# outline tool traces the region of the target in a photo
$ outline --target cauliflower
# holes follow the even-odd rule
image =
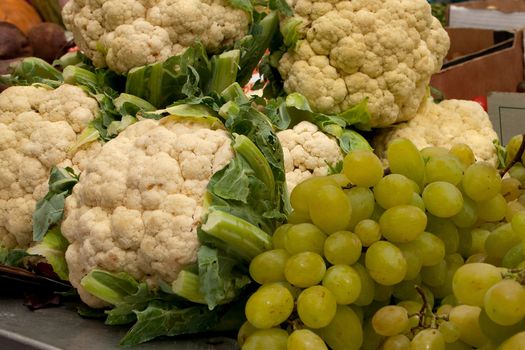
[[[76,141],[77,137],[98,114],[98,104],[96,100],[87,96],[81,88],[69,85],[63,85],[55,90],[40,87],[22,86],[8,88],[0,96],[0,246],[7,248],[26,248],[32,240],[32,216],[36,203],[45,196],[48,190],[48,179],[51,168],[55,166],[83,168],[87,163],[87,159],[98,150],[98,142],[87,149],[83,149],[74,155],[68,154],[69,149]]]
[[[462,143],[469,145],[479,161],[486,161],[496,164],[497,156],[492,141],[499,138],[494,130],[487,114],[479,104],[473,101],[455,100],[445,100],[438,104],[429,99],[420,113],[415,116],[411,121],[398,125],[391,129],[381,130],[372,142],[378,156],[385,158],[388,144],[392,139],[404,137],[410,140],[420,149],[431,146],[450,148],[453,144]]]
[[[343,154],[336,140],[319,130],[317,126],[307,121],[303,121],[295,126],[291,129],[283,130],[277,134],[283,148],[286,177],[288,191],[291,192],[296,185],[312,176],[324,176],[328,174],[329,166],[334,165],[343,160]]]
[[[87,304],[95,307],[102,306],[101,301],[86,292],[80,284],[81,279],[96,268],[111,272],[125,272],[136,279],[147,282],[150,287],[156,287],[161,280],[170,283],[174,281],[183,267],[196,261],[200,244],[196,232],[204,212],[203,205],[208,183],[213,174],[225,167],[233,158],[232,141],[228,131],[221,129],[211,129],[208,123],[197,121],[164,119],[160,121],[144,120],[129,127],[116,138],[104,145],[101,151],[89,164],[66,202],[64,221],[61,227],[63,235],[70,243],[66,253],[70,281]]]
[[[63,17],[66,27],[73,32],[77,46],[99,67],[107,67],[120,73],[127,73],[131,68],[164,61],[170,57],[180,53],[198,41],[202,42],[208,52],[215,52],[241,38],[247,34],[250,23],[250,14],[242,10],[232,7],[227,0],[109,0],[101,1],[69,0],[63,10]]]
[[[449,37],[437,19],[432,16],[430,6],[426,0],[357,0],[347,1],[325,0],[288,0],[295,12],[295,20],[299,19],[302,23],[299,29],[299,40],[296,47],[289,50],[280,59],[278,68],[284,80],[284,88],[287,93],[298,92],[306,97],[315,111],[330,114],[336,114],[346,110],[367,98],[373,127],[382,127],[413,118],[427,94],[427,88],[431,75],[439,71],[450,44]]]

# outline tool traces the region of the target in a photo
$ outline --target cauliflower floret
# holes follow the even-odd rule
[[[276,133],[283,148],[287,186],[290,193],[296,185],[312,176],[324,176],[328,174],[329,169],[329,165],[334,165],[343,160],[343,154],[336,140],[323,133],[317,126],[309,122],[303,121],[292,128]]]
[[[373,127],[382,127],[413,118],[427,94],[426,91],[431,75],[439,71],[450,44],[449,37],[437,19],[432,16],[430,7],[426,0],[357,0],[347,1],[325,0],[288,0],[295,12],[295,17],[302,21],[298,46],[284,54],[279,63],[279,70],[284,79],[284,87],[287,93],[298,92],[306,97],[315,111],[333,114],[342,112],[368,98]]]
[[[201,222],[204,198],[208,184],[213,174],[226,166],[233,158],[230,135],[226,130],[214,129],[202,122],[187,120],[173,120],[168,118],[160,121],[144,120],[129,127],[117,137],[103,146],[99,154],[92,159],[66,202],[62,233],[70,243],[65,256],[69,267],[69,279],[86,303],[94,307],[102,306],[101,301],[87,293],[80,284],[81,279],[93,269],[98,268],[111,272],[126,272],[138,280],[145,281],[152,287],[158,286],[159,281],[173,282],[183,267],[196,261],[199,242],[196,231]]]
[[[250,23],[250,15],[245,11],[232,7],[227,0],[111,0],[99,1],[69,0],[63,10],[63,17],[66,27],[73,32],[77,46],[99,67],[107,67],[121,73],[126,73],[132,68],[166,60],[171,56],[181,53],[197,41],[201,41],[208,51],[213,53],[241,38],[247,34]]]
[[[390,129],[381,130],[373,140],[373,145],[378,155],[382,158],[386,158],[386,150],[390,141],[397,138],[406,138],[410,140],[420,149],[432,146],[449,148],[455,144],[462,143],[469,145],[473,151],[478,161],[486,161],[496,165],[497,157],[493,143],[498,137],[494,130],[488,115],[478,103],[472,101],[458,100],[445,100],[438,104],[429,99],[415,118],[408,122],[400,124]]]
[[[32,240],[32,216],[36,203],[46,195],[48,188],[48,178],[52,166],[71,166],[80,171],[86,162],[84,158],[97,152],[100,147],[99,143],[93,143],[88,149],[83,149],[73,156],[68,152],[71,146],[75,143],[77,136],[98,114],[98,103],[79,88],[71,85],[63,85],[55,90],[33,87],[11,87],[0,94],[0,246],[8,248],[26,248]]]

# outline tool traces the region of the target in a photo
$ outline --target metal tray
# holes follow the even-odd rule
[[[117,345],[126,332],[126,328],[106,326],[100,321],[81,318],[73,307],[69,305],[32,311],[24,306],[22,300],[0,295],[0,350],[90,350],[123,349]],[[155,340],[151,342],[131,348],[133,350],[237,350],[238,348],[234,339],[222,337],[209,338],[203,337],[193,337],[191,338],[169,338]]]

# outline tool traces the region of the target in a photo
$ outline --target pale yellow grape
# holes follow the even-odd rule
[[[468,197],[464,196],[463,199],[463,205],[461,210],[456,215],[451,218],[455,225],[461,228],[468,228],[474,226],[478,220],[478,214],[476,202]]]
[[[438,328],[439,332],[443,335],[443,338],[446,343],[453,343],[459,340],[460,335],[460,331],[458,327],[453,323],[451,322],[445,321],[441,323],[440,323]]]
[[[393,305],[388,305],[390,306],[385,306],[376,311],[372,319],[372,325],[376,333],[383,336],[394,336],[400,334],[404,332],[408,326],[408,314],[406,309],[402,307]]]
[[[463,197],[460,191],[453,185],[447,182],[437,181],[439,182],[433,182],[427,185],[424,190],[422,196],[427,211],[436,216],[444,218],[452,217],[460,212],[463,207]]]
[[[422,233],[423,233],[427,224],[427,218],[424,212],[420,209],[414,206],[408,205],[399,205],[386,210],[381,217],[379,222],[382,235],[389,241],[397,243],[405,243],[415,240]]]
[[[310,218],[309,213],[303,213],[296,211],[292,211],[287,217],[287,223],[292,224],[311,223],[311,219]]]
[[[372,151],[364,150],[354,150],[345,156],[343,163],[343,172],[353,185],[365,187],[373,187],[382,178],[384,173],[382,164],[380,160]]]
[[[293,285],[302,288],[306,288],[318,284],[322,279],[326,271],[326,266],[322,257],[318,254],[311,252],[303,252],[294,255],[289,258],[286,263],[284,273],[287,281]]]
[[[340,174],[334,174],[326,176],[331,180],[332,180],[340,187],[349,187],[350,183],[350,181],[344,174],[338,173]]]
[[[343,230],[349,225],[352,213],[352,207],[349,199],[341,188],[329,185],[321,186],[315,191],[317,192],[311,194],[308,202],[310,218],[314,224],[327,234]]]
[[[484,253],[485,251],[485,244],[486,238],[490,235],[490,231],[478,228],[477,229],[473,229],[470,233],[470,234],[472,238],[472,242],[471,249],[469,255],[479,254],[480,253]]]
[[[521,241],[525,241],[525,211],[523,211],[515,214],[512,219],[511,224],[513,231],[523,240]]]
[[[413,251],[409,249],[404,249],[401,247],[401,251],[407,263],[407,271],[404,280],[412,280],[416,278],[420,273],[422,266],[421,259],[420,259],[418,254],[417,254]]]
[[[478,162],[466,168],[462,182],[462,187],[465,193],[472,199],[476,201],[485,201],[490,199],[501,191],[501,177],[496,169],[490,164],[482,162]]]
[[[445,350],[445,342],[442,335],[438,330],[434,329],[425,329],[416,334],[416,335],[412,340],[410,350]]]
[[[283,281],[285,280],[284,271],[285,266],[290,254],[283,249],[276,249],[261,253],[250,262],[249,268],[249,272],[251,276],[257,283],[262,284]]]
[[[248,337],[256,331],[259,330],[247,321],[245,321],[238,331],[237,341],[240,347],[241,346],[242,347]]]
[[[466,264],[457,269],[453,279],[452,285],[454,293],[459,302],[469,305],[483,307],[484,298],[486,291],[495,284],[502,280],[502,276],[500,270],[496,267],[492,265],[484,263],[472,263],[470,264]]]
[[[423,232],[418,238],[413,241],[407,243],[397,244],[401,249],[406,250],[404,249],[410,250],[416,254],[417,254],[421,261],[422,266],[430,266],[435,265],[445,258],[445,245],[443,241],[435,235],[431,233],[427,232]]]
[[[374,195],[377,202],[382,208],[387,209],[399,205],[405,205],[411,203],[414,191],[412,181],[403,175],[397,174],[391,174],[382,178],[374,187]]]
[[[294,225],[290,224],[284,224],[277,228],[274,233],[272,237],[272,240],[273,248],[278,249],[285,249],[285,243],[287,236],[288,229],[292,227]]]
[[[504,219],[505,217],[507,207],[507,203],[504,197],[500,194],[496,194],[494,197],[486,201],[481,201],[477,202],[477,212],[479,219],[489,222],[498,222]]]
[[[510,178],[506,178],[502,179],[501,186],[501,192],[500,192],[504,197],[507,202],[509,202],[515,200],[519,198],[523,191],[521,188],[522,184],[519,180],[515,178],[509,177]]]
[[[361,241],[357,235],[348,231],[340,231],[328,236],[324,243],[324,256],[332,265],[343,264],[351,265],[357,262],[361,255],[362,245]]]
[[[434,157],[445,156],[449,154],[449,150],[447,148],[441,147],[436,147],[430,146],[424,148],[420,150],[420,153],[426,162],[427,161]]]
[[[430,214],[427,214],[428,223],[426,230],[432,233],[436,236],[441,240],[442,240],[445,246],[445,250],[446,254],[451,254],[455,253],[458,249],[459,245],[459,233],[457,228],[454,224],[452,220],[447,218],[442,218],[436,217]]]
[[[313,252],[318,254],[322,254],[324,245],[327,235],[314,225],[309,223],[304,223],[291,226],[287,231],[285,245],[286,250],[291,254],[295,254],[308,251]]]
[[[333,319],[336,313],[337,307],[336,297],[334,295],[329,289],[323,286],[314,286],[306,289],[299,295],[297,302],[297,311],[301,320],[307,327],[315,329],[326,327]]]
[[[390,301],[391,297],[392,296],[394,287],[392,286],[387,286],[377,283],[375,283],[374,292],[374,300],[377,301],[382,302],[386,302]]]
[[[317,192],[319,188],[325,185],[330,185],[335,187],[339,187],[337,183],[334,179],[325,176],[323,177],[313,177],[306,180],[298,184],[292,191],[290,195],[290,202],[294,211],[298,212],[304,216],[307,216],[309,212],[308,204],[310,200],[311,195]]]
[[[522,143],[523,137],[522,135],[514,135],[509,141],[506,146],[506,150],[507,152],[505,160],[506,165],[510,163],[515,157]]]
[[[328,326],[314,331],[319,334],[332,350],[356,350],[360,349],[363,342],[363,328],[356,313],[349,306],[339,305],[335,316]]]
[[[515,214],[516,214],[522,211],[525,211],[525,206],[518,201],[516,200],[507,203],[507,207],[505,215],[505,219],[507,222],[511,222]]]
[[[423,211],[424,213],[426,210],[426,208],[423,200],[421,196],[418,194],[414,192],[413,195],[412,202],[411,200],[410,205],[417,207]]]
[[[498,227],[491,232],[488,236],[485,241],[485,251],[489,257],[498,259],[502,259],[505,255],[513,246],[517,244],[521,241],[520,237],[513,229],[511,224],[507,223]]]
[[[288,338],[288,334],[285,330],[278,328],[272,328],[270,329],[258,330],[253,333],[247,338],[245,342],[242,346],[242,350],[287,350]]]
[[[369,188],[361,187],[354,187],[345,191],[345,192],[349,199],[352,207],[352,213],[350,221],[348,227],[349,230],[353,230],[357,223],[365,219],[369,219],[374,211],[375,204],[375,200],[373,192]]]
[[[347,265],[334,265],[328,269],[322,281],[322,285],[332,292],[336,299],[337,304],[344,305],[351,304],[358,298],[361,291],[361,281],[359,275],[355,269]]]
[[[525,331],[516,334],[510,338],[508,339],[500,345],[497,350],[525,350]]]
[[[368,247],[381,239],[380,225],[375,221],[370,219],[366,219],[359,222],[355,227],[354,232],[359,238],[361,242],[364,247]]]
[[[357,299],[353,304],[360,306],[365,306],[370,304],[373,302],[375,294],[375,283],[374,281],[365,267],[359,263],[352,265],[352,266],[359,276],[361,283],[361,291]]]
[[[310,330],[306,329],[302,329],[293,331],[288,338],[287,350],[328,350],[327,346],[321,338],[316,334]],[[274,350],[270,348],[265,349],[266,350]]]
[[[387,157],[389,164],[392,173],[404,175],[415,182],[419,185],[423,184],[425,173],[425,163],[420,153],[415,145],[409,140],[405,138],[399,138],[390,142],[387,151]]]
[[[367,251],[365,257],[365,265],[371,276],[375,281],[384,285],[393,285],[399,283],[405,278],[407,269],[407,263],[400,249],[391,243],[384,241],[378,241],[370,246]]]
[[[491,320],[500,325],[508,326],[520,322],[525,316],[525,289],[521,284],[513,280],[504,280],[497,283],[488,289],[484,297],[484,309]]]
[[[509,175],[513,178],[514,178],[520,181],[522,185],[525,184],[525,168],[523,164],[522,163],[518,163],[511,167],[511,169],[509,171]]]
[[[383,344],[382,350],[409,350],[410,346],[410,340],[407,336],[403,335],[395,335],[397,336],[388,337]]]
[[[423,304],[421,302],[412,300],[404,300],[397,303],[397,306],[404,308],[408,314],[409,315],[415,315],[419,313],[421,309]],[[410,319],[409,322],[410,324]]]
[[[251,295],[246,304],[245,313],[248,321],[257,328],[262,329],[267,329],[277,326],[289,318],[293,310],[294,302],[292,295],[288,289],[277,283],[270,283],[262,286],[255,292]]]
[[[457,143],[459,144],[454,144],[450,149],[449,154],[453,155],[454,156],[461,162],[464,169],[468,168],[470,165],[474,164],[476,160],[475,157],[474,153],[471,148],[467,145],[462,143]]]
[[[442,181],[450,183],[456,186],[461,182],[463,175],[463,166],[459,160],[455,157],[450,155],[443,156],[431,157],[425,165],[425,181],[428,183]]]
[[[487,337],[482,332],[478,322],[479,316],[481,312],[481,308],[477,306],[463,305],[459,305],[452,309],[449,314],[449,321],[453,323],[459,330],[460,334],[460,340],[469,345],[478,348],[482,346],[489,341]]]
[[[509,326],[503,326],[496,323],[489,318],[485,310],[482,310],[479,316],[478,322],[483,333],[494,343],[499,344],[503,342],[511,337],[515,334],[525,330],[525,319],[513,325]]]
[[[423,267],[421,270],[421,274],[423,282],[427,285],[431,287],[438,287],[444,285],[446,281],[447,275],[447,264],[445,260],[441,260],[438,264],[431,266]]]

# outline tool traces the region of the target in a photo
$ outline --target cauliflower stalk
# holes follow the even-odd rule
[[[50,172],[54,166],[71,167],[80,170],[85,168],[90,157],[97,152],[100,147],[99,143],[93,143],[90,147],[81,149],[73,153],[69,151],[83,130],[98,116],[99,108],[96,100],[88,96],[81,88],[69,85],[63,85],[54,90],[42,87],[22,86],[8,88],[0,96],[0,246],[10,249],[15,248],[27,248],[33,237],[32,215],[38,201],[44,198],[48,190],[47,184]]]
[[[421,112],[408,122],[397,125],[390,129],[381,130],[373,140],[373,146],[380,157],[386,158],[386,150],[390,141],[397,138],[406,138],[410,140],[420,149],[427,147],[443,147],[448,148],[452,145],[460,143],[467,144],[473,151],[478,161],[486,161],[496,165],[497,157],[493,142],[498,139],[488,115],[478,103],[472,101],[458,100],[445,100],[437,104],[429,99],[423,107]]]
[[[284,88],[287,93],[299,92],[307,98],[314,111],[329,114],[340,113],[356,105],[366,98],[372,118],[371,123],[372,127],[382,127],[414,118],[427,94],[427,88],[431,75],[439,71],[449,47],[449,37],[437,19],[432,16],[430,6],[426,0],[360,0],[344,1],[322,0],[288,0],[294,11],[294,17],[283,21],[283,28],[297,28],[285,35],[285,39],[296,34],[298,41],[283,55],[278,64],[278,69],[284,80]]]
[[[99,1],[71,0],[64,6],[62,14],[65,25],[74,35],[75,41],[80,48],[94,63],[98,67],[108,67],[116,72],[125,73],[132,68],[163,61],[170,57],[181,53],[198,41],[202,42],[207,51],[213,53],[220,51],[246,35],[250,26],[251,17],[249,12],[232,6],[230,2],[225,0],[113,0]]]

